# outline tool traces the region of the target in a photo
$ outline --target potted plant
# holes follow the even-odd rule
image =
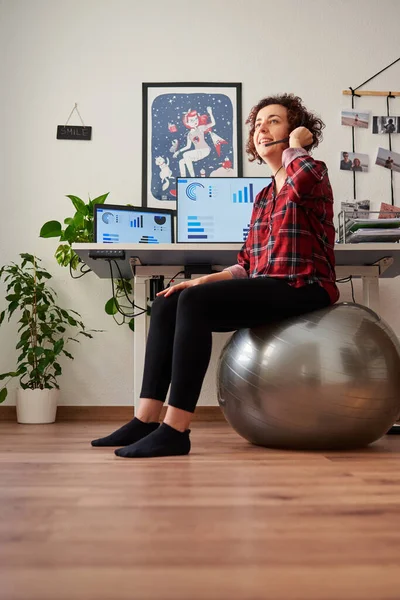
[[[7,385],[12,378],[19,378],[20,387],[17,391],[17,420],[21,423],[49,423],[55,421],[59,386],[56,379],[63,373],[59,360],[64,356],[73,359],[73,355],[65,349],[69,342],[79,342],[78,336],[93,337],[86,329],[79,314],[72,310],[67,311],[56,304],[56,293],[47,283],[52,277],[48,271],[39,265],[40,259],[30,254],[20,254],[22,261],[20,265],[13,263],[0,268],[0,278],[6,285],[8,307],[0,313],[0,327],[7,313],[9,322],[14,313],[18,310],[19,340],[15,347],[20,353],[17,359],[16,370],[0,374],[0,380],[6,380],[0,391],[0,404],[7,396]]]
[[[81,277],[91,270],[80,258],[72,248],[72,243],[92,243],[94,239],[94,217],[93,212],[95,204],[104,204],[109,194],[107,193],[85,203],[80,197],[73,195],[67,195],[75,209],[75,215],[64,219],[65,228],[59,221],[52,220],[45,223],[40,230],[40,237],[45,238],[57,237],[62,243],[56,248],[55,257],[59,265],[69,268],[71,276],[76,279]],[[134,332],[134,319],[130,315],[134,306],[132,281],[125,279],[115,279],[114,284],[114,295],[105,303],[105,312],[113,317],[119,326],[127,322],[130,328]],[[75,271],[80,267],[80,275],[73,275],[73,271]],[[117,314],[121,316],[119,322],[116,318]]]

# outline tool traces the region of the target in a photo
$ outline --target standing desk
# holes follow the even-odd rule
[[[110,269],[109,262],[103,258],[91,258],[89,255],[97,251],[123,251],[125,257],[117,259],[123,278],[134,279],[134,290],[135,304],[146,308],[150,279],[161,275],[171,278],[186,267],[195,275],[197,265],[207,265],[214,270],[219,270],[236,263],[236,256],[242,244],[189,244],[185,243],[163,244],[73,244],[72,248],[99,278],[110,278]],[[336,271],[338,279],[350,276],[361,279],[363,287],[363,304],[379,313],[379,278],[394,278],[400,274],[400,243],[365,243],[363,244],[339,244],[335,245]],[[148,318],[145,313],[136,318],[134,340],[134,394],[135,402],[139,400],[143,369],[148,327]],[[118,271],[113,267],[114,277],[119,278]],[[205,272],[199,267],[200,274]]]

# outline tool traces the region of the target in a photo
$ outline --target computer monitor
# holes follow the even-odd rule
[[[98,243],[134,243],[151,244],[172,243],[174,240],[174,226],[173,219],[174,211],[166,209],[158,209],[119,205],[101,204],[94,204],[94,240]]]
[[[244,242],[248,234],[253,204],[258,193],[271,182],[271,177],[221,177],[185,178],[179,177],[177,181],[177,242],[194,243],[231,243]]]

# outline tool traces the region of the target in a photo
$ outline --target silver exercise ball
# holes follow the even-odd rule
[[[364,446],[378,439],[388,431],[400,414],[400,345],[392,329],[373,311],[357,304],[341,303],[315,312],[253,329],[243,329],[234,333],[222,351],[217,371],[218,400],[226,419],[239,434],[252,443],[262,446],[297,449],[344,449]]]

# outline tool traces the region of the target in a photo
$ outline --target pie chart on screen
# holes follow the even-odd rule
[[[110,224],[114,222],[114,215],[110,212],[105,212],[104,214],[103,212],[102,218],[103,222],[107,224]]]
[[[166,217],[164,216],[155,216],[154,219],[155,223],[159,225],[161,225],[165,224],[166,220]]]

